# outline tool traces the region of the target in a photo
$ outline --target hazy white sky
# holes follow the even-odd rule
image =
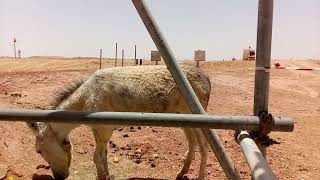
[[[0,0],[0,56],[13,56],[13,37],[17,38],[17,48],[22,50],[22,56],[43,55],[80,56],[98,56],[99,49],[103,48],[103,56],[114,57],[114,43],[118,42],[119,56],[121,49],[125,49],[126,58],[132,58],[134,54],[134,44],[137,44],[139,58],[149,57],[149,51],[156,49],[133,5],[130,0],[4,0]],[[181,59],[193,59],[193,51],[197,49],[206,50],[207,59],[229,59],[233,57],[240,58],[242,54],[242,49],[250,45],[255,48],[257,17],[257,6],[258,0],[150,0],[146,1],[175,55]],[[275,0],[274,9],[273,41],[272,58],[315,58],[320,59],[320,0]]]

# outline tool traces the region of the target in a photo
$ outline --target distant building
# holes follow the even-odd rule
[[[244,49],[243,52],[243,60],[252,61],[250,60],[255,60],[256,59],[256,55],[255,50],[253,50],[249,45],[249,48],[248,49]]]

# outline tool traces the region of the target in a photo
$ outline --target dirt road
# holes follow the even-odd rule
[[[320,120],[320,71],[311,72],[278,70],[272,70],[270,86],[270,111],[276,116],[289,116],[295,118],[295,129],[293,133],[271,133],[271,138],[278,142],[267,149],[269,163],[279,179],[315,179],[320,178],[320,142],[319,138]],[[115,131],[111,141],[108,145],[110,170],[118,179],[129,178],[139,178],[173,179],[183,164],[183,157],[187,148],[185,139],[180,128],[128,127]],[[44,109],[49,103],[53,93],[72,81],[89,75],[99,67],[98,61],[94,59],[88,60],[75,60],[34,58],[17,61],[10,59],[0,59],[0,108],[19,108]],[[209,114],[251,115],[253,107],[254,67],[254,62],[203,62],[200,67],[209,74],[212,85],[211,95],[208,110]],[[11,175],[20,179],[51,179],[50,170],[35,167],[41,164],[46,165],[45,161],[34,151],[34,137],[24,123],[20,122],[13,123],[5,122],[0,122],[0,178]],[[95,167],[92,159],[95,144],[91,132],[87,127],[82,126],[71,132],[71,139],[74,145],[70,179],[95,179]],[[232,131],[220,130],[218,131],[228,151],[232,156],[237,168],[244,179],[250,179],[250,173],[238,144],[234,140]],[[211,152],[207,166],[207,179],[225,179],[225,175]],[[295,66],[305,66],[320,67],[320,61],[305,60],[307,61],[281,61],[282,65]],[[189,177],[191,179],[196,177],[198,172],[199,156],[197,152]],[[111,67],[114,62],[106,59],[103,63],[103,67]],[[133,62],[126,61],[127,66]]]

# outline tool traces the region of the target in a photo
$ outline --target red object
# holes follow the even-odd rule
[[[274,65],[275,69],[280,69],[295,70],[310,71],[315,71],[313,70],[319,71],[320,69],[320,68],[316,68],[304,67],[289,67],[281,66],[280,63],[275,63]]]
[[[281,66],[280,63],[275,63],[274,66],[275,64],[275,68],[279,68]]]

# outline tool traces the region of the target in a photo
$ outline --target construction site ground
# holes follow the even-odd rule
[[[299,71],[279,70],[271,69],[269,111],[275,116],[284,116],[294,118],[295,130],[290,133],[271,132],[270,137],[275,141],[267,150],[267,161],[279,179],[320,179],[320,83],[320,71]],[[181,128],[143,127],[132,126],[118,129],[114,132],[111,143],[106,144],[108,148],[108,158],[110,172],[115,175],[117,179],[173,179],[182,167],[187,144]],[[87,77],[99,68],[99,59],[89,58],[34,57],[33,57],[16,60],[9,58],[0,58],[0,108],[16,108],[43,109],[47,108],[54,93],[76,79]],[[212,86],[209,105],[207,110],[209,114],[226,115],[253,115],[255,61],[207,61],[200,63],[200,67],[209,75]],[[40,168],[48,165],[35,150],[34,143],[35,137],[23,122],[2,122],[0,126],[0,179],[31,179],[46,180],[53,179],[50,168]],[[73,158],[71,166],[69,179],[95,179],[96,173],[93,157],[94,148],[95,144],[91,130],[85,126],[74,129],[70,135],[73,146]],[[234,139],[234,131],[228,130],[217,130],[226,148],[243,179],[251,179],[251,174],[239,146]],[[207,179],[227,179],[223,171],[212,152],[210,151],[206,175]],[[286,66],[311,67],[320,67],[320,60],[279,60],[272,60]],[[199,168],[199,154],[197,150],[188,178],[196,179]],[[115,62],[111,59],[102,59],[102,68],[113,67]],[[130,66],[135,62],[131,60],[126,60],[124,66]],[[143,65],[155,62],[145,61]],[[195,64],[192,60],[185,63]]]

